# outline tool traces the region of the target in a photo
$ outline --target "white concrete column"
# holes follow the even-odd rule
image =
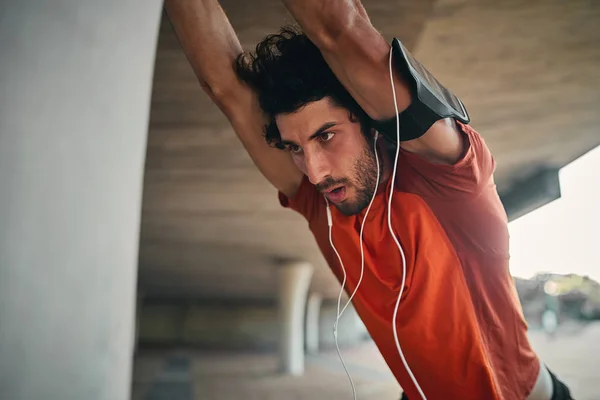
[[[162,5],[161,0],[4,0],[0,10],[0,398],[14,400],[125,400],[130,398],[134,327],[135,295],[143,172],[157,34]]]
[[[137,353],[139,349],[139,342],[141,323],[141,319],[143,308],[144,294],[142,291],[138,290],[136,298],[135,315],[135,330],[134,349],[134,353]]]
[[[319,335],[320,337],[319,326],[320,312],[322,301],[322,296],[318,293],[311,293],[308,299],[306,311],[306,350],[308,354],[317,354],[319,350]]]
[[[280,370],[285,373],[293,375],[302,375],[304,371],[304,323],[306,300],[314,267],[309,262],[289,262],[278,267],[279,291],[278,301],[279,307],[280,333]]]

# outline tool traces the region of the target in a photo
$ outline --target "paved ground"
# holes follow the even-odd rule
[[[353,399],[350,386],[335,352],[329,352],[307,359],[306,373],[301,377],[285,377],[277,374],[277,359],[273,355],[257,354],[220,354],[185,350],[187,351],[144,351],[137,357],[134,375],[133,400],[254,400]],[[574,396],[577,400],[600,400],[600,322],[583,327],[568,324],[552,339],[541,332],[533,330],[530,334],[533,345],[543,359],[572,389]],[[388,400],[398,399],[401,391],[373,344],[367,344],[344,352],[345,358],[355,382],[359,400]]]

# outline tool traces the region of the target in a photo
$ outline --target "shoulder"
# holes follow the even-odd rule
[[[278,199],[282,207],[291,209],[299,213],[306,218],[309,223],[318,218],[324,216],[325,208],[326,205],[323,197],[312,183],[308,179],[304,174],[297,190],[293,196],[288,196],[281,191],[278,191]]]
[[[457,127],[464,142],[464,150],[461,156],[455,162],[450,164],[434,162],[424,156],[400,148],[396,184],[398,189],[417,194],[427,198],[438,198],[446,201],[461,200],[475,196],[487,187],[494,186],[493,175],[495,168],[495,161],[482,136],[470,126],[457,122]]]

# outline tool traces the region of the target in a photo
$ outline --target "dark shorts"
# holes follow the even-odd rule
[[[548,369],[552,380],[553,390],[553,397],[549,400],[573,400],[570,391],[566,385],[561,381]],[[407,395],[404,392],[400,400],[409,400]]]
[[[553,395],[551,400],[573,400],[570,391],[566,385],[561,381],[548,369],[552,380],[553,390]]]

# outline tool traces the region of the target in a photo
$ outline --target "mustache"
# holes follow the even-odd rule
[[[324,192],[336,186],[343,185],[348,185],[351,183],[350,182],[347,178],[335,179],[333,177],[329,177],[327,178],[326,178],[321,182],[316,185],[316,187],[320,192]]]

